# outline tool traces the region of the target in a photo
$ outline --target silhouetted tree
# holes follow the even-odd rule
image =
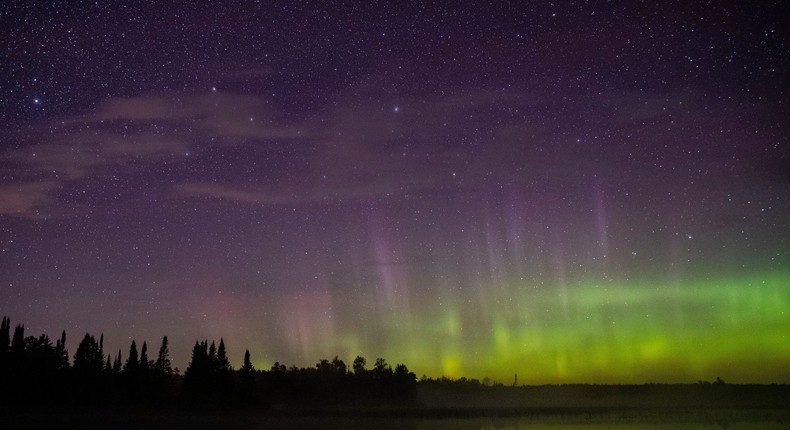
[[[7,317],[3,317],[2,322],[0,325],[0,357],[4,357],[9,351],[11,338],[10,337],[10,319]]]
[[[287,366],[278,362],[275,362],[272,366],[270,370],[272,372],[276,372],[283,373],[287,371]]]
[[[119,349],[116,357],[113,363],[112,372],[115,374],[119,374],[122,370],[122,361],[121,350]]]
[[[316,369],[319,373],[319,374],[327,376],[331,375],[333,373],[333,369],[332,365],[328,359],[322,359],[315,365]]]
[[[217,351],[216,360],[214,364],[214,373],[212,376],[212,383],[217,396],[214,402],[223,403],[227,402],[233,397],[234,389],[234,375],[232,367],[227,357],[226,348],[224,343],[224,339],[221,338]]]
[[[10,367],[12,371],[19,371],[23,365],[25,348],[24,341],[24,325],[16,325],[13,335],[9,352],[9,357]]]
[[[64,330],[54,346],[46,334],[24,337],[24,325],[17,325],[11,337],[9,317],[4,317],[0,323],[0,356],[7,367],[0,367],[0,403],[56,400],[91,405],[110,405],[112,401],[157,404],[167,400],[177,387],[181,386],[186,397],[201,405],[254,404],[263,393],[256,384],[266,388],[266,400],[329,403],[354,401],[398,401],[413,398],[417,377],[403,364],[397,364],[394,369],[382,358],[377,358],[372,369],[367,371],[365,358],[358,356],[354,359],[351,373],[346,363],[337,356],[330,360],[321,358],[314,368],[288,367],[276,361],[270,371],[257,371],[252,364],[249,350],[245,350],[243,363],[236,373],[231,366],[224,340],[195,342],[191,360],[180,385],[171,368],[167,336],[163,337],[157,360],[149,360],[147,342],[143,342],[139,355],[136,342],[132,340],[125,365],[120,349],[115,357],[103,354],[103,335],[97,340],[87,332],[73,355],[73,369],[69,370],[69,356],[65,348],[66,334]],[[457,384],[468,384],[463,378]]]
[[[354,374],[358,376],[362,376],[366,371],[366,360],[365,358],[361,356],[357,356],[354,360],[352,366]]]
[[[130,347],[129,356],[127,359],[124,369],[125,372],[130,373],[136,373],[139,367],[138,353],[135,341],[133,340]]]
[[[185,372],[183,383],[185,394],[195,401],[213,403],[224,403],[231,400],[234,382],[232,369],[227,358],[224,340],[221,339],[218,349],[213,341],[209,347],[207,341],[197,342],[193,348],[192,358]]]
[[[103,358],[101,353],[99,344],[91,334],[86,333],[83,339],[80,343],[74,356],[74,371],[82,378],[99,374],[103,366]]]
[[[165,335],[162,340],[162,341],[154,368],[158,373],[168,375],[172,375],[171,361],[169,357],[168,339]]]
[[[191,359],[184,374],[183,383],[184,394],[194,401],[205,401],[208,396],[208,390],[206,386],[211,370],[211,363],[208,348],[207,341],[199,342],[196,341],[192,353]]]
[[[344,376],[348,373],[347,371],[347,367],[343,360],[339,359],[338,356],[335,356],[331,363],[332,365],[333,370],[336,374],[340,376]]]
[[[392,374],[392,370],[390,366],[384,358],[377,358],[374,365],[372,372],[374,378],[380,380],[385,380],[389,378]]]
[[[222,371],[228,371],[232,370],[232,368],[226,354],[226,350],[223,338],[221,338],[216,357],[216,366],[217,370]]]
[[[30,378],[41,381],[41,380],[53,377],[58,370],[58,357],[54,348],[49,338],[45,333],[38,337],[32,336],[25,337],[24,367],[23,367],[25,374]]]
[[[101,394],[100,385],[101,371],[103,367],[103,358],[100,352],[99,342],[90,334],[86,333],[79,345],[74,355],[74,363],[73,368],[75,388],[76,393],[71,394],[74,396],[73,401],[86,404],[92,404]]]
[[[10,334],[10,318],[4,316],[0,325],[0,377],[3,377],[8,370],[9,363],[10,343],[11,339]]]
[[[147,343],[144,341],[141,349],[139,367],[141,372],[146,373],[149,369],[149,365],[147,351]]]
[[[243,363],[242,367],[239,370],[243,372],[250,373],[251,373],[255,370],[253,366],[250,359],[250,353],[248,349],[247,349],[244,356]]]
[[[392,379],[392,386],[393,394],[397,397],[403,399],[409,398],[413,396],[416,390],[416,375],[408,370],[407,366],[404,364],[397,364],[394,371]]]
[[[240,396],[242,404],[246,404],[248,405],[254,403],[256,397],[255,370],[251,362],[249,350],[245,350],[244,360],[242,366],[238,372],[240,384]]]
[[[59,370],[63,370],[69,367],[68,355],[68,351],[65,347],[66,339],[66,333],[63,329],[60,339],[56,341],[55,351],[58,357],[58,366]]]
[[[99,342],[98,351],[98,355],[101,357],[102,361],[104,357],[103,350],[103,333],[101,333]]]
[[[214,342],[213,340],[208,350],[208,360],[207,360],[210,367],[213,367],[217,360],[216,353],[216,347]]]

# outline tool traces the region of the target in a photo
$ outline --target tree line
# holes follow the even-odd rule
[[[26,336],[24,325],[17,325],[12,332],[10,318],[4,317],[0,326],[0,401],[4,402],[78,406],[153,405],[243,406],[261,406],[275,404],[318,404],[352,402],[404,402],[413,400],[416,388],[416,377],[403,363],[392,367],[382,358],[377,358],[370,369],[364,357],[356,357],[350,367],[338,357],[319,360],[313,368],[288,367],[277,362],[268,370],[254,369],[248,349],[240,367],[235,370],[228,358],[224,341],[196,341],[192,351],[191,359],[183,375],[173,367],[169,355],[168,337],[163,337],[156,355],[150,355],[146,341],[139,348],[134,339],[125,355],[120,349],[115,355],[105,351],[103,334],[97,338],[87,332],[80,342],[71,360],[66,345],[66,331],[54,342],[46,335]]]

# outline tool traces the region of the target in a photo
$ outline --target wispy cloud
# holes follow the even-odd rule
[[[1,214],[21,216],[46,216],[48,207],[56,201],[54,194],[68,182],[88,179],[93,175],[110,169],[117,174],[190,153],[206,142],[221,146],[302,138],[308,135],[302,129],[282,121],[266,99],[261,97],[217,92],[203,94],[166,97],[159,96],[109,99],[90,112],[52,120],[48,123],[37,125],[31,137],[26,137],[17,148],[0,154],[0,160],[15,181],[3,186]]]
[[[13,215],[34,218],[42,216],[42,209],[51,204],[52,196],[52,192],[58,188],[57,182],[53,181],[45,181],[41,182],[30,182],[6,186],[0,186],[0,214],[5,215]]]
[[[109,100],[100,107],[96,114],[89,118],[80,118],[91,122],[126,121],[144,121],[150,123],[160,123],[172,127],[178,125],[189,129],[196,134],[219,138],[246,139],[281,139],[306,137],[306,133],[300,127],[284,124],[278,113],[264,97],[213,91],[209,93],[180,97],[147,97],[116,99]]]
[[[182,196],[220,199],[240,203],[264,206],[283,206],[332,204],[388,196],[399,196],[424,190],[434,185],[426,178],[403,178],[399,180],[391,180],[361,184],[313,184],[291,185],[276,187],[262,185],[254,186],[243,186],[232,184],[221,184],[205,182],[186,182],[176,186],[176,191]]]
[[[19,163],[38,172],[53,176],[59,180],[76,180],[82,178],[101,167],[110,166],[118,167],[128,162],[147,163],[179,153],[183,153],[188,147],[188,143],[182,139],[145,134],[131,135],[123,135],[108,131],[89,133],[84,132],[71,134],[46,142],[33,145],[11,154],[10,158]]]

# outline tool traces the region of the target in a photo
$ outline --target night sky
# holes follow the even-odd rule
[[[407,364],[416,375],[489,378],[509,384],[517,372],[519,383],[608,382],[693,382],[721,377],[729,382],[790,382],[790,11],[782,2],[543,2],[444,3],[366,1],[319,5],[298,2],[0,1],[0,313],[26,325],[28,335],[68,333],[71,356],[84,333],[105,334],[105,352],[127,354],[132,338],[154,350],[167,334],[175,366],[185,370],[195,340],[224,338],[235,367],[248,347],[257,368],[268,369],[274,361],[306,367],[337,355],[348,363],[357,355]]]

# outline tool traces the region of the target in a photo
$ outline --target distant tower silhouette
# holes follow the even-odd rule
[[[515,375],[513,385],[515,388],[517,385],[518,376],[516,373]]]

